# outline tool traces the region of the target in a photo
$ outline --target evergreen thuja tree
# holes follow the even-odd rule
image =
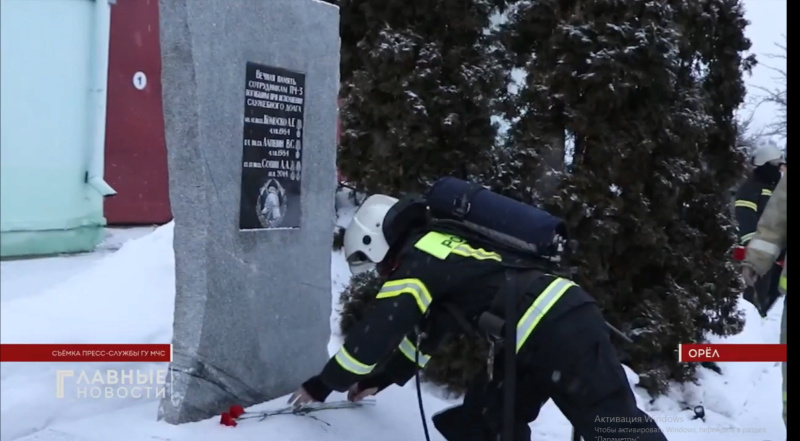
[[[349,19],[365,25],[356,45],[356,51],[342,62],[355,69],[343,77],[341,119],[343,130],[338,160],[341,171],[357,186],[367,191],[394,194],[404,191],[421,191],[426,184],[442,175],[453,175],[466,178],[476,176],[488,166],[496,135],[496,128],[492,121],[499,92],[504,89],[506,72],[498,61],[497,49],[485,31],[489,26],[490,17],[501,0],[424,0],[413,2],[398,0],[341,0],[343,30],[346,26],[344,10],[350,11]]]
[[[346,84],[352,79],[353,73],[360,69],[363,69],[362,59],[358,45],[372,24],[368,21],[371,17],[362,12],[362,7],[366,2],[363,0],[322,0],[328,3],[333,4],[339,7],[340,17],[340,37],[341,41],[340,52],[340,80],[341,84]]]
[[[668,290],[662,293],[660,315],[669,324],[684,320],[681,326],[665,326],[652,318],[639,329],[665,329],[656,342],[641,339],[638,356],[643,358],[658,352],[663,363],[656,359],[642,364],[649,374],[646,378],[653,389],[664,390],[666,379],[685,381],[694,379],[696,364],[675,364],[674,348],[680,343],[707,341],[707,334],[728,335],[741,331],[742,318],[735,304],[742,287],[737,270],[730,257],[730,250],[736,244],[728,191],[742,172],[742,157],[737,148],[735,111],[745,98],[742,74],[752,67],[754,59],[742,55],[751,45],[744,35],[745,22],[739,0],[705,0],[694,2],[674,2],[672,9],[676,27],[682,30],[677,48],[680,67],[675,76],[676,92],[680,100],[675,112],[676,129],[684,130],[687,124],[700,129],[685,147],[683,155],[663,158],[658,165],[663,176],[670,178],[679,217],[665,225],[671,258],[665,262],[662,271],[667,274]],[[687,175],[676,173],[675,167],[680,162],[692,164]]]
[[[564,97],[567,129],[575,134],[574,165],[556,205],[563,210],[582,249],[577,256],[581,270],[579,281],[599,299],[609,320],[626,331],[637,343],[620,348],[628,363],[640,374],[641,384],[653,392],[664,392],[669,380],[686,381],[694,379],[696,364],[678,364],[675,351],[679,343],[704,341],[709,332],[725,335],[739,331],[742,321],[734,305],[740,286],[728,253],[734,242],[727,192],[740,171],[741,159],[736,149],[734,112],[743,100],[742,74],[753,62],[740,54],[750,46],[743,34],[744,22],[737,0],[677,1],[664,3],[637,1],[621,6],[618,1],[581,1],[578,22],[565,24],[553,41],[560,58],[551,92]]]
[[[506,49],[505,53],[513,67],[523,69],[525,73],[524,85],[518,91],[508,97],[504,108],[506,119],[512,122],[503,144],[498,147],[488,181],[496,192],[527,202],[545,206],[554,195],[564,169],[565,140],[567,135],[561,96],[551,93],[550,86],[558,58],[552,47],[551,38],[564,17],[570,15],[577,0],[539,0],[517,2],[510,7],[507,16],[508,20],[499,29],[499,39]]]
[[[698,330],[704,334],[709,332],[723,336],[739,332],[742,325],[742,318],[736,306],[742,287],[738,270],[730,257],[731,248],[735,245],[735,230],[728,191],[741,177],[744,165],[743,156],[738,144],[738,124],[734,113],[744,101],[746,90],[742,75],[750,72],[755,63],[755,57],[743,55],[752,45],[745,35],[746,21],[741,0],[705,0],[677,3],[677,18],[687,30],[684,53],[693,53],[692,77],[705,95],[705,107],[710,120],[699,153],[701,166],[695,184],[684,191],[685,221],[687,227],[701,246],[687,247],[680,251],[691,261],[698,263],[686,276],[698,289],[693,293],[699,304],[699,311],[693,318]],[[703,342],[705,334],[696,338]]]
[[[641,375],[641,384],[654,392],[664,391],[669,379],[684,381],[693,377],[692,365],[679,365],[674,352],[679,343],[694,341],[708,329],[698,318],[708,316],[708,287],[692,279],[703,259],[694,260],[707,237],[693,221],[690,201],[707,167],[703,150],[712,133],[713,119],[707,93],[688,68],[697,55],[686,49],[686,23],[678,21],[680,8],[667,2],[596,0],[572,1],[532,0],[516,17],[515,50],[525,49],[524,31],[534,35],[538,27],[530,25],[545,14],[532,14],[533,7],[555,12],[556,20],[545,22],[546,42],[528,42],[536,57],[526,64],[529,74],[521,105],[532,118],[521,117],[510,139],[520,150],[538,142],[537,148],[558,150],[558,130],[569,132],[574,139],[568,173],[562,168],[558,191],[543,195],[547,207],[564,217],[580,246],[573,262],[580,269],[576,280],[599,300],[608,320],[637,341],[633,346],[618,346],[625,361]],[[735,321],[727,312],[717,307],[708,322]],[[709,295],[718,297],[730,294],[724,288]],[[704,230],[713,235],[712,227]]]

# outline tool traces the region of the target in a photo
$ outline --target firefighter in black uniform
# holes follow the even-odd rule
[[[753,163],[755,167],[751,175],[741,186],[738,190],[734,204],[738,230],[739,247],[743,250],[755,234],[758,222],[765,207],[782,175],[782,170],[785,165],[785,161],[781,150],[773,144],[767,143],[758,147],[753,154]],[[762,317],[766,317],[768,311],[780,296],[778,287],[785,251],[784,250],[766,277],[760,278],[754,287],[746,287],[743,298],[755,306]]]
[[[397,199],[375,194],[367,199],[357,211],[345,234],[344,249],[354,274],[375,267],[386,280],[377,296],[374,307],[352,330],[339,350],[317,375],[306,381],[289,399],[296,405],[325,401],[332,391],[347,392],[349,400],[357,400],[376,393],[393,384],[403,385],[428,361],[428,354],[449,335],[458,334],[462,329],[442,305],[454,303],[470,322],[489,308],[504,277],[503,254],[490,249],[479,248],[456,236],[425,228],[400,228],[407,231],[400,235],[385,233],[397,230],[390,223],[400,223],[396,215]],[[657,424],[638,408],[624,371],[612,345],[605,321],[595,300],[570,280],[542,272],[524,282],[516,330],[516,398],[514,424],[514,441],[530,441],[529,422],[535,420],[542,405],[551,397],[585,441],[601,436],[612,438],[636,436],[639,441],[667,441]],[[448,441],[496,441],[501,430],[503,357],[498,356],[496,366],[491,366],[473,382],[462,404],[433,416],[434,425]]]

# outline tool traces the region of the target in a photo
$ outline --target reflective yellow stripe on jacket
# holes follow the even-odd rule
[[[423,315],[427,311],[432,301],[431,295],[425,285],[418,279],[410,279],[412,278],[390,281],[385,283],[376,297],[377,299],[395,297],[403,294],[407,294],[412,296]],[[342,346],[334,357],[338,364],[344,369],[354,374],[363,376],[369,374],[375,367],[375,365],[368,365],[359,361],[354,357]],[[413,362],[415,359],[416,347],[405,337],[399,347],[400,351]],[[420,367],[424,367],[430,357],[421,353],[419,354],[419,363]]]
[[[744,200],[736,200],[734,204],[736,208],[737,207],[749,208],[755,211],[757,211],[757,205],[755,202]]]
[[[432,298],[427,288],[419,279],[411,278],[407,279],[403,279],[386,282],[376,296],[377,299],[395,297],[404,294],[411,295],[415,300],[420,310],[423,315],[427,310],[432,302]]]
[[[779,289],[785,293],[786,293],[787,289],[787,277],[786,275],[782,275],[779,280]]]
[[[740,243],[743,245],[747,243],[749,241],[754,237],[756,233],[755,232],[751,232],[753,233],[746,234],[741,237]]]
[[[412,362],[416,362],[416,354],[417,348],[406,336],[399,345],[399,349],[403,354],[406,357]],[[420,351],[418,365],[420,368],[424,368],[430,359],[430,357]]]
[[[545,315],[555,304],[571,287],[576,286],[572,281],[562,278],[557,278],[547,286],[547,287],[536,299],[524,314],[518,322],[516,336],[516,351],[518,352],[541,320]]]
[[[763,196],[770,196],[772,195],[772,191],[768,189],[762,189],[761,194]]]
[[[466,244],[462,244],[453,249],[451,253],[465,257],[473,258],[479,260],[491,260],[502,261],[501,257],[498,253],[492,252],[487,251],[482,249],[476,249]]]
[[[367,365],[359,361],[355,358],[342,346],[335,355],[334,358],[343,369],[354,374],[362,376],[371,373],[375,366],[376,365]]]

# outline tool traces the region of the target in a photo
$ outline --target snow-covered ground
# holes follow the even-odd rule
[[[112,230],[107,243],[94,253],[79,256],[2,262],[0,337],[3,343],[163,343],[171,341],[174,293],[172,224],[155,229]],[[0,440],[5,441],[251,441],[343,441],[403,441],[424,439],[413,382],[402,388],[391,387],[379,395],[375,407],[320,412],[317,416],[331,425],[305,418],[281,416],[262,422],[248,421],[234,428],[221,426],[216,419],[177,426],[155,421],[157,398],[56,398],[56,371],[60,369],[165,369],[165,363],[126,364],[2,363],[0,374]],[[772,363],[723,363],[723,375],[702,369],[699,384],[675,388],[671,394],[653,401],[641,390],[635,387],[636,375],[628,372],[641,407],[657,418],[670,441],[724,440],[729,441],[777,441],[787,438],[781,415],[780,367]],[[744,331],[727,342],[777,342],[782,304],[774,309],[766,320],[762,320],[751,306],[743,303],[748,321]],[[556,407],[549,401],[532,427],[534,441],[569,441],[572,428]],[[339,293],[350,276],[341,253],[332,253],[333,306],[337,307]],[[455,403],[427,386],[424,398],[427,417]],[[705,406],[706,420],[691,420],[693,413],[679,403]],[[267,409],[283,406],[286,396],[252,408]],[[341,341],[334,331],[328,351],[335,351]],[[442,440],[429,421],[432,441]],[[337,222],[344,226],[350,213],[342,212]],[[335,311],[330,323],[336,331]],[[343,398],[339,395],[332,395],[331,401]]]

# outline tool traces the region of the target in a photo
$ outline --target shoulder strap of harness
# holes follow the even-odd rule
[[[503,402],[502,441],[514,441],[514,428],[516,417],[515,407],[516,399],[516,330],[517,316],[520,300],[527,289],[535,279],[546,274],[538,269],[529,269],[507,268],[504,273],[503,281],[491,303],[490,308],[479,317],[477,330],[469,322],[460,310],[451,304],[446,302],[441,304],[459,323],[470,336],[477,336],[479,330],[489,334],[490,338],[501,339],[504,353]],[[493,357],[495,353],[491,353],[488,357]]]
[[[532,282],[545,274],[545,273],[537,269],[521,269],[523,270],[509,268],[505,271],[506,276],[504,283],[495,295],[488,310],[481,314],[478,320],[478,325],[480,329],[497,338],[505,338],[504,333],[505,324],[512,320],[511,328],[514,328],[515,320],[508,316],[507,306],[506,301],[513,301],[515,316],[522,295]],[[507,291],[503,289],[508,286],[509,275],[518,283],[518,289]]]
[[[516,332],[517,312],[519,299],[535,278],[540,277],[543,273],[537,270],[528,270],[521,273],[508,268],[505,272],[504,282],[493,301],[493,306],[504,302],[504,319],[505,323],[503,344],[504,350],[503,404],[503,418],[502,441],[513,441],[516,416],[515,408],[516,400]]]
[[[466,317],[462,310],[453,304],[449,302],[443,302],[441,305],[456,321],[465,333],[467,335],[471,337],[480,337],[478,330],[470,322]]]

